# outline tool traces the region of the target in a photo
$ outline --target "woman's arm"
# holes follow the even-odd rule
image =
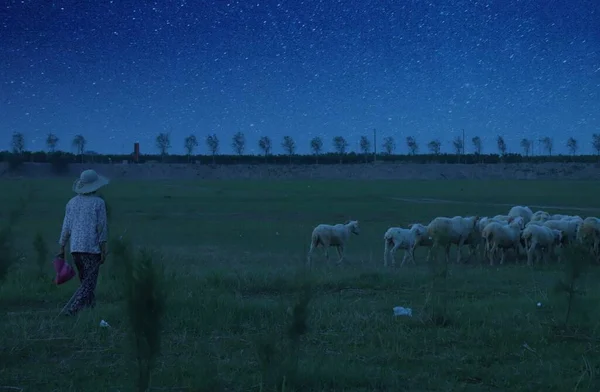
[[[70,238],[71,232],[71,210],[68,203],[65,209],[65,215],[63,221],[61,232],[59,240],[60,250],[60,254],[64,254],[65,250],[65,246],[67,242]]]
[[[102,200],[97,211],[97,224],[99,245],[101,250],[102,258],[102,262],[106,254],[106,245],[108,238],[108,229],[107,214],[106,205],[104,201]]]

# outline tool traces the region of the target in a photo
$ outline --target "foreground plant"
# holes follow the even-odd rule
[[[566,297],[567,307],[564,322],[564,326],[567,327],[570,320],[575,299],[578,294],[584,294],[577,287],[580,279],[585,273],[592,261],[589,252],[583,246],[577,245],[572,245],[565,249],[565,264],[564,277],[557,282],[555,289],[556,293],[564,293]]]
[[[288,308],[289,321],[284,335],[272,335],[263,339],[258,345],[258,354],[261,367],[261,379],[260,392],[273,390],[280,391],[293,390],[298,382],[298,369],[300,354],[301,339],[307,333],[308,308],[312,295],[312,291],[308,279],[304,278],[300,288],[299,296],[293,307]]]
[[[2,282],[6,277],[11,267],[17,261],[17,255],[15,254],[14,239],[14,228],[25,211],[31,197],[31,192],[29,197],[21,198],[16,206],[9,213],[8,219],[6,222],[5,226],[0,228],[0,282]]]
[[[123,267],[123,273],[124,293],[130,325],[131,336],[133,341],[138,370],[138,375],[136,383],[137,392],[145,392],[149,390],[151,381],[151,374],[160,351],[161,336],[160,335],[162,320],[165,308],[164,294],[162,284],[162,270],[158,271],[154,264],[152,254],[146,250],[141,251],[136,256],[128,243],[122,240],[115,241],[113,253],[116,263],[121,263]]]
[[[40,276],[44,276],[44,271],[47,265],[48,259],[48,247],[44,238],[42,234],[38,232],[35,237],[33,241],[33,248],[36,254],[36,260]]]
[[[426,294],[425,307],[429,309],[428,315],[429,321],[435,325],[444,326],[448,324],[449,320],[447,316],[447,288],[448,266],[445,255],[446,242],[448,241],[445,237],[438,240],[442,246],[432,250],[436,252],[429,264],[430,274],[430,282],[429,289]]]

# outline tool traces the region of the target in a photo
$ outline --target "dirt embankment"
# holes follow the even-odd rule
[[[158,179],[267,179],[355,179],[359,180],[378,179],[388,180],[417,179],[433,180],[470,179],[545,179],[600,180],[600,165],[594,164],[563,163],[523,164],[477,164],[473,165],[453,164],[431,164],[387,163],[344,165],[210,165],[194,164],[71,164],[65,174],[60,175],[55,174],[50,164],[26,163],[16,172],[9,172],[7,163],[0,163],[0,178],[22,177],[31,178],[76,177],[82,170],[91,168],[110,178],[139,179],[147,180]]]

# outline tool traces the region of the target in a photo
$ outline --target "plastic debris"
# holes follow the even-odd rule
[[[101,320],[99,325],[101,326],[99,327],[103,327],[106,328],[111,326],[105,321],[105,320]]]
[[[412,317],[412,310],[411,308],[407,308],[398,306],[393,308],[394,316],[405,316]]]

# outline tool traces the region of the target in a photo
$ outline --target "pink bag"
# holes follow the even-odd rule
[[[58,285],[60,285],[68,281],[74,277],[76,273],[74,269],[60,256],[56,256],[53,262],[56,275],[54,282]]]

